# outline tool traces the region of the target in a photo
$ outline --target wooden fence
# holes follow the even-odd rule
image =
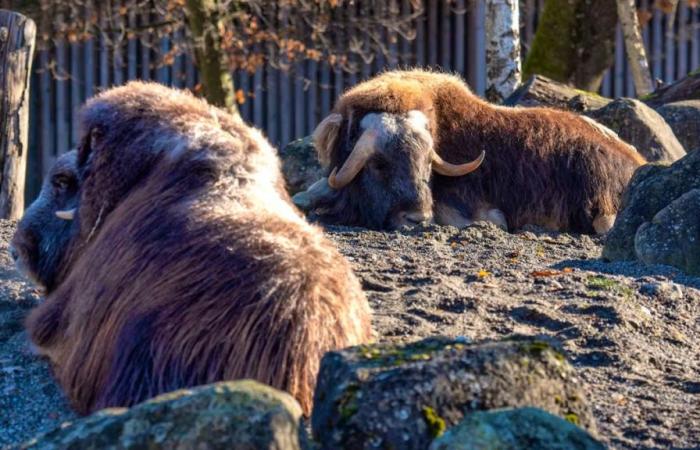
[[[263,130],[275,145],[281,146],[296,138],[308,135],[314,127],[329,111],[336,97],[348,87],[384,69],[405,66],[430,66],[462,74],[476,92],[481,94],[485,91],[484,0],[425,0],[425,14],[415,20],[416,38],[410,41],[399,37],[395,44],[390,44],[388,53],[362,65],[357,73],[338,72],[324,62],[306,61],[294,63],[290,71],[281,71],[271,67],[262,67],[252,74],[238,70],[234,75],[235,85],[245,93],[245,102],[239,105],[242,116],[249,123]],[[123,47],[112,48],[103,40],[92,40],[82,43],[57,42],[52,49],[38,52],[32,80],[30,143],[27,184],[27,200],[33,199],[38,192],[42,178],[57,156],[74,147],[77,136],[77,113],[80,105],[98,90],[134,79],[147,79],[178,87],[195,87],[198,75],[188,55],[179,55],[168,65],[159,64],[157,55],[166,53],[180,36],[159,39],[153,46],[144,45],[139,39],[128,39]],[[681,0],[673,30],[667,30],[669,17],[656,10],[644,34],[654,78],[670,82],[700,67],[700,9],[690,9],[685,0]],[[607,97],[634,96],[632,78],[626,62],[622,32],[618,29],[614,66],[604,78],[601,93]],[[523,52],[527,53],[544,0],[522,0],[521,12]],[[648,8],[654,0],[638,0],[641,8]],[[408,11],[408,0],[395,0]],[[55,63],[53,71],[44,70],[50,61]],[[141,20],[134,14],[129,14],[129,21]]]

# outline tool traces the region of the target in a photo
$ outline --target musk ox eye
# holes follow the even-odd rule
[[[63,192],[69,189],[73,181],[71,177],[63,174],[59,174],[52,177],[51,184],[55,189]]]

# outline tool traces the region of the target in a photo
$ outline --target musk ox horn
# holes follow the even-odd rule
[[[56,217],[57,217],[64,220],[69,220],[69,221],[74,219],[76,211],[76,207],[71,209],[65,210],[59,210],[55,212]]]
[[[328,177],[328,185],[332,188],[337,190],[342,188],[352,181],[376,150],[377,134],[372,130],[366,130],[360,137],[346,161],[338,171],[336,166]]]
[[[435,171],[436,172],[441,175],[453,177],[466,175],[474,171],[480,167],[485,158],[485,151],[483,151],[478,158],[470,162],[462,164],[452,164],[445,161],[435,152],[433,152],[433,159],[432,166]]]

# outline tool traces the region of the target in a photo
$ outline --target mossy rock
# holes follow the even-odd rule
[[[431,444],[430,450],[513,450],[520,449],[557,450],[602,450],[606,447],[587,432],[569,421],[537,408],[527,407],[526,408],[495,410],[467,414],[461,422]]]
[[[312,415],[312,428],[314,436],[323,449],[351,448],[356,449],[424,449],[448,428],[460,422],[466,413],[478,410],[535,405],[560,416],[574,418],[584,427],[595,433],[595,423],[585,399],[582,383],[562,354],[544,342],[530,339],[517,339],[476,344],[445,338],[431,338],[403,346],[384,344],[356,347],[326,354],[322,361],[315,393],[315,406]]]
[[[323,176],[323,171],[317,159],[317,155],[311,135],[288,143],[280,152],[280,156],[282,161],[282,169],[290,195],[305,190]]]
[[[635,252],[639,260],[648,264],[664,264],[677,267],[690,274],[700,276],[700,189],[693,189],[672,202],[656,214],[650,222],[646,222],[639,227],[635,236]]]
[[[201,449],[290,450],[306,448],[305,430],[301,424],[301,408],[290,395],[253,381],[246,380],[218,383],[197,388],[180,390],[162,395],[128,409],[124,408],[106,409],[74,422],[65,424],[59,429],[39,437],[23,445],[23,449],[74,449],[78,450],[105,449]]]
[[[634,260],[638,258],[635,249],[635,237],[640,226],[646,222],[650,222],[658,213],[672,202],[687,192],[700,188],[700,152],[692,152],[671,166],[653,165],[643,166],[636,171],[630,182],[622,200],[622,204],[614,226],[608,234],[603,252],[603,257],[610,260]]]
[[[615,100],[604,107],[596,110],[586,112],[585,114],[614,131],[626,142],[632,145],[650,162],[658,162],[671,163],[684,156],[687,153],[674,134],[671,128],[662,117],[655,110],[636,99],[622,98]]]
[[[679,102],[669,103],[659,107],[656,111],[663,117],[687,152],[700,150],[700,100],[689,100]]]

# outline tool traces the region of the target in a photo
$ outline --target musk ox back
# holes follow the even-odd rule
[[[225,379],[252,378],[294,394],[308,415],[320,357],[328,350],[367,342],[371,337],[369,306],[347,262],[316,228],[306,223],[288,199],[274,150],[258,132],[244,125],[242,121],[185,93],[160,86],[135,82],[106,92],[89,101],[82,111],[82,139],[75,157],[75,177],[78,187],[70,202],[53,202],[56,187],[49,183],[42,192],[44,207],[29,209],[20,224],[13,242],[15,255],[22,261],[43,256],[35,245],[50,242],[35,222],[70,219],[68,228],[59,230],[70,237],[59,243],[57,267],[49,273],[33,272],[34,278],[50,289],[45,301],[31,313],[26,326],[33,341],[52,361],[56,376],[78,412],[84,413],[108,406],[128,406],[163,392]],[[37,265],[19,264],[32,272]]]
[[[328,170],[330,190],[316,189],[323,194],[314,199],[316,213],[326,221],[379,228],[390,228],[413,222],[432,219],[439,223],[463,226],[480,219],[490,220],[511,229],[531,223],[554,229],[588,233],[605,231],[611,226],[619,206],[620,196],[635,169],[645,161],[634,149],[594,122],[567,112],[545,108],[509,108],[492,105],[472,94],[464,82],[452,75],[413,70],[384,73],[349,90],[339,99],[333,111],[316,129],[314,137],[319,159]]]

